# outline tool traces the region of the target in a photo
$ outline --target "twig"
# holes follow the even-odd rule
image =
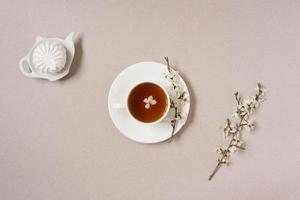
[[[221,167],[223,165],[228,163],[231,155],[234,152],[238,149],[245,150],[243,144],[244,142],[240,139],[240,135],[244,127],[248,127],[250,129],[254,128],[254,124],[248,119],[254,111],[264,100],[264,95],[266,91],[263,87],[261,83],[258,83],[257,88],[256,87],[257,93],[250,99],[244,100],[243,101],[238,92],[234,93],[235,99],[237,102],[236,110],[234,114],[239,120],[239,122],[235,123],[228,119],[225,128],[224,126],[224,131],[225,137],[231,136],[231,139],[226,149],[218,148],[217,151],[222,156],[218,160],[216,167],[210,176],[208,180],[212,180],[214,176]]]

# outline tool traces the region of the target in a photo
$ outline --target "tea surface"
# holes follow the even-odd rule
[[[129,95],[128,100],[128,107],[130,112],[137,120],[148,123],[153,122],[161,118],[164,114],[166,110],[167,104],[167,97],[163,89],[159,86],[153,83],[147,82],[140,84],[133,88]]]

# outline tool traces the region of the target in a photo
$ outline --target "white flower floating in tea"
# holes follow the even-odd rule
[[[145,103],[145,108],[148,109],[152,106],[150,105],[154,105],[158,103],[157,102],[153,97],[154,96],[150,96],[147,98],[145,98],[143,102]]]
[[[233,116],[238,120],[232,121],[229,119],[226,120],[226,124],[223,130],[224,137],[226,138],[230,137],[229,145],[225,148],[219,147],[215,150],[220,156],[216,167],[212,174],[208,177],[210,181],[221,166],[229,163],[231,154],[239,150],[245,150],[245,145],[241,138],[241,133],[243,129],[249,130],[250,131],[254,131],[255,125],[252,119],[250,119],[250,116],[258,107],[264,100],[265,93],[266,91],[261,83],[259,83],[255,89],[257,93],[252,97],[248,97],[243,100],[238,92],[234,93],[237,104],[234,108],[234,112]]]
[[[182,80],[181,79],[178,72],[171,68],[168,57],[164,57],[167,65],[167,71],[165,74],[165,78],[171,83],[172,89],[168,92],[170,92],[170,104],[171,118],[171,122],[172,130],[171,135],[168,141],[170,142],[172,139],[174,135],[178,121],[184,118],[186,114],[182,112],[182,109],[185,103],[189,101],[189,97],[185,91],[183,86],[180,80]]]

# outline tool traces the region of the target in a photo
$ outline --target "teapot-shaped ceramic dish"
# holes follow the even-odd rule
[[[19,65],[20,69],[25,76],[33,78],[39,78],[46,79],[51,81],[55,81],[62,78],[68,74],[74,57],[75,51],[74,43],[73,39],[74,35],[74,32],[71,32],[65,39],[55,38],[46,38],[37,36],[35,43],[31,49],[30,49],[29,53],[20,60]]]

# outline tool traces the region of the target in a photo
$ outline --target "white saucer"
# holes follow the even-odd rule
[[[119,108],[115,108],[114,105],[126,102],[127,95],[130,89],[135,85],[141,82],[155,82],[160,84],[169,92],[171,88],[171,83],[163,76],[167,71],[167,66],[163,64],[154,62],[142,62],[130,66],[125,69],[117,76],[113,82],[109,92],[108,101],[108,107],[110,116],[114,124],[122,134],[131,139],[138,142],[145,143],[155,143],[163,141],[171,137],[172,132],[172,128],[170,123],[170,119],[166,119],[156,124],[148,125],[137,121],[132,118],[128,113],[126,109]],[[182,111],[185,117],[178,121],[174,134],[176,134],[183,126],[186,122],[190,107],[190,103],[189,101],[183,105]],[[180,81],[183,89],[186,93],[188,97],[189,95],[188,89],[183,79],[180,77]]]

